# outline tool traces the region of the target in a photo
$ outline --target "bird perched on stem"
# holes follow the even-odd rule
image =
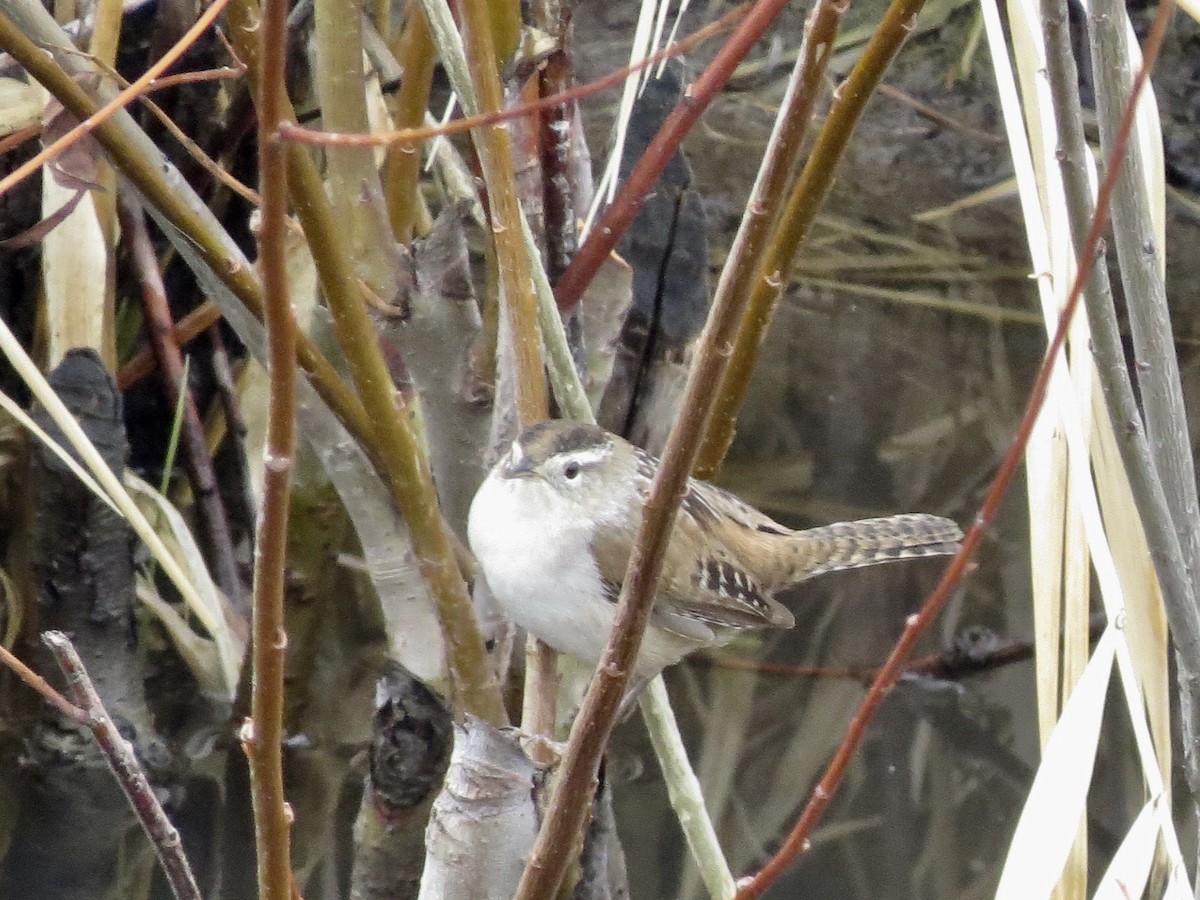
[[[597,426],[556,419],[526,428],[494,466],[473,499],[468,522],[469,542],[494,597],[512,620],[557,650],[595,665],[606,646],[628,561],[658,460],[639,448]],[[635,681],[643,683],[694,650],[725,644],[743,630],[767,627],[791,628],[795,617],[773,597],[777,592],[823,573],[905,559],[953,554],[963,533],[953,521],[932,515],[910,514],[848,522],[797,531],[784,527],[722,489],[691,478],[670,539],[654,605],[635,669]]]

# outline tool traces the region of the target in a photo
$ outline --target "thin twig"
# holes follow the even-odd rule
[[[483,112],[436,126],[404,128],[395,131],[368,134],[346,133],[313,130],[286,122],[280,129],[285,140],[323,145],[368,146],[421,143],[434,138],[465,132],[473,129],[539,113],[601,92],[622,82],[631,74],[688,51],[729,28],[749,11],[751,5],[744,2],[716,21],[639,62],[590,82],[529,102],[487,113]]]
[[[786,6],[786,0],[758,0],[710,63],[685,93],[684,97],[666,119],[597,225],[593,229],[554,289],[559,308],[570,309],[579,301],[585,289],[638,213],[685,136],[757,41]]]
[[[0,663],[7,667],[25,683],[66,716],[85,725],[90,721],[87,711],[74,704],[56,690],[40,675],[36,673],[0,643]]]
[[[211,456],[205,440],[203,424],[194,399],[185,381],[183,356],[179,346],[171,340],[173,328],[166,292],[141,207],[126,191],[119,195],[118,209],[123,233],[129,243],[133,263],[142,291],[147,330],[153,350],[163,374],[169,404],[176,408],[182,403],[182,437],[185,461],[210,554],[216,582],[237,610],[245,617],[247,611],[245,592],[237,564],[227,518]]]
[[[157,79],[149,86],[149,91],[156,91],[180,85],[225,80],[235,80],[242,77],[245,72],[244,67],[224,67],[182,73]]]
[[[1166,0],[1160,6],[1145,48],[1143,67],[1137,75],[1097,197],[1096,211],[1081,247],[1076,274],[1009,451],[1003,460],[975,519],[935,589],[917,614],[910,616],[903,633],[853,717],[842,742],[789,835],[773,858],[755,875],[744,880],[736,900],[758,898],[808,847],[810,835],[834,796],[871,720],[901,673],[906,657],[960,584],[1021,463],[1030,432],[1044,402],[1053,370],[1108,223],[1109,201],[1129,137],[1137,100],[1159,53],[1174,1]]]
[[[971,126],[952,117],[929,105],[918,100],[911,95],[891,85],[884,83],[875,88],[879,93],[888,96],[909,107],[922,116],[947,127],[992,144],[1004,144],[1006,138]]]
[[[259,900],[284,900],[291,895],[290,812],[285,801],[282,762],[284,685],[287,639],[284,627],[284,600],[289,503],[296,448],[297,399],[295,377],[296,323],[289,299],[286,248],[288,187],[286,148],[277,134],[278,123],[284,119],[286,102],[287,0],[264,0],[261,27],[261,75],[257,94],[259,175],[262,200],[260,232],[258,236],[268,353],[269,393],[264,473],[255,549],[252,659],[251,720],[242,738],[249,762],[255,829]]]
[[[237,479],[244,510],[248,513],[257,506],[246,448],[247,425],[238,404],[238,391],[225,342],[219,326],[214,324],[208,331],[211,348],[211,362],[215,388],[225,417],[225,428],[231,449],[236,460]]]
[[[173,892],[177,900],[201,900],[202,896],[183,850],[179,834],[167,817],[129,742],[123,738],[107,712],[74,647],[63,632],[49,631],[42,634],[42,640],[54,656],[67,681],[68,689],[79,705],[71,715],[89,728],[152,844]]]
[[[953,680],[984,673],[1032,658],[1034,651],[1033,639],[1021,638],[986,648],[965,650],[954,648],[907,661],[903,666],[902,677],[927,677],[945,680]],[[782,677],[849,679],[859,681],[869,681],[876,677],[880,666],[834,666],[779,663],[721,655],[701,654],[690,659],[719,668]],[[1107,625],[1107,620],[1101,612],[1093,616],[1089,624],[1089,634],[1093,641],[1098,639]]]
[[[85,120],[81,122],[8,175],[0,180],[0,196],[53,159],[140,96],[154,79],[173,64],[189,48],[220,14],[229,0],[214,0],[209,7],[177,42],[137,80]]]
[[[8,152],[26,141],[39,136],[43,130],[43,124],[39,122],[20,129],[5,136],[0,141],[0,154],[4,154]]]
[[[221,310],[213,300],[207,300],[173,324],[169,339],[174,346],[182,348],[220,320]],[[123,391],[155,371],[158,365],[153,348],[147,348],[134,356],[119,369],[116,380],[119,389]]]

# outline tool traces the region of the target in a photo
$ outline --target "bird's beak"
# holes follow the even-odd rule
[[[534,467],[530,459],[526,456],[522,456],[515,460],[510,459],[501,469],[501,473],[504,477],[509,479],[519,477],[533,472]]]

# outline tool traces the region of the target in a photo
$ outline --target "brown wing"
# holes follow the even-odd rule
[[[772,597],[770,592],[754,578],[723,539],[729,529],[757,530],[785,534],[786,530],[732,495],[703,482],[691,480],[672,537],[673,550],[663,574],[660,602],[674,612],[715,625],[739,628],[770,627],[790,627],[795,623],[792,614]]]
[[[740,508],[734,514],[746,520],[742,527],[764,526],[783,529],[761,514],[720,490],[693,480],[682,505],[660,581],[654,616],[654,624],[695,639],[711,641],[711,626],[739,628],[790,627],[795,623],[791,613],[773,598],[738,564],[736,556],[717,538],[717,531],[731,513],[728,505],[731,500]],[[616,600],[623,577],[633,536],[606,529],[592,541],[601,579],[609,588],[612,601]]]

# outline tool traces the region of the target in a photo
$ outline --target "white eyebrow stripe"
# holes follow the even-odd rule
[[[511,446],[510,457],[513,464],[521,462],[524,457],[524,453],[519,441],[514,440]]]
[[[574,451],[564,456],[570,460],[585,468],[599,464],[611,455],[611,448],[606,446]]]

